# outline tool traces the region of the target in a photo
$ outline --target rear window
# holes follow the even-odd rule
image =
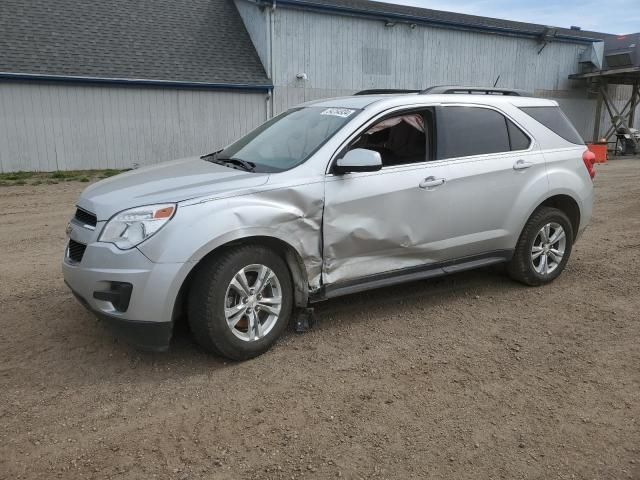
[[[580,135],[559,107],[553,106],[545,106],[543,107],[521,107],[519,108],[540,123],[551,130],[558,135],[569,142],[575,144],[584,145],[584,141]]]

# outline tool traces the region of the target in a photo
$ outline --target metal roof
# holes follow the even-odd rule
[[[277,0],[276,4],[280,6],[309,9],[340,14],[374,17],[384,19],[428,24],[441,27],[482,31],[489,33],[518,36],[537,37],[543,34],[547,26],[543,25],[470,15],[452,12],[364,0]],[[604,33],[556,27],[556,40],[579,42],[579,43],[603,40],[613,35]],[[270,4],[272,0],[263,0],[264,3]]]
[[[271,88],[271,84],[232,0],[148,0],[142,1],[120,0],[97,1],[57,0],[2,0],[2,14],[0,18],[0,77],[15,78],[190,86],[200,88],[210,87],[262,89]]]

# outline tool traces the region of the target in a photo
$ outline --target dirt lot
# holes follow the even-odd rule
[[[179,332],[168,354],[142,354],[113,339],[74,299],[62,282],[60,270],[65,226],[84,183],[0,188],[0,478],[234,479],[241,478],[465,478],[616,479],[640,477],[640,160],[617,160],[598,168],[597,201],[593,223],[576,247],[565,273],[551,287],[527,288],[514,283],[494,268],[386,289],[330,301],[317,309],[321,323],[315,331],[301,336],[290,333],[269,353],[252,361],[235,365],[203,353],[185,332]]]

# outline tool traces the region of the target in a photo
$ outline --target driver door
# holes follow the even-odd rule
[[[323,230],[323,283],[328,284],[341,283],[445,260],[448,256],[446,246],[448,215],[448,196],[446,164],[429,162],[433,157],[433,112],[429,109],[413,110],[397,112],[374,123],[347,148],[368,148],[380,152],[383,162],[383,168],[376,172],[349,173],[344,175],[328,174],[325,185],[325,204]],[[419,130],[422,122],[422,131],[417,135],[409,129]]]

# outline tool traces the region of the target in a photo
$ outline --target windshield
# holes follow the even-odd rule
[[[218,153],[216,158],[220,160],[236,160],[255,165],[253,172],[277,172],[290,169],[304,162],[319,148],[352,118],[360,110],[341,108],[311,107],[303,107],[289,110],[265,123],[239,140]]]

